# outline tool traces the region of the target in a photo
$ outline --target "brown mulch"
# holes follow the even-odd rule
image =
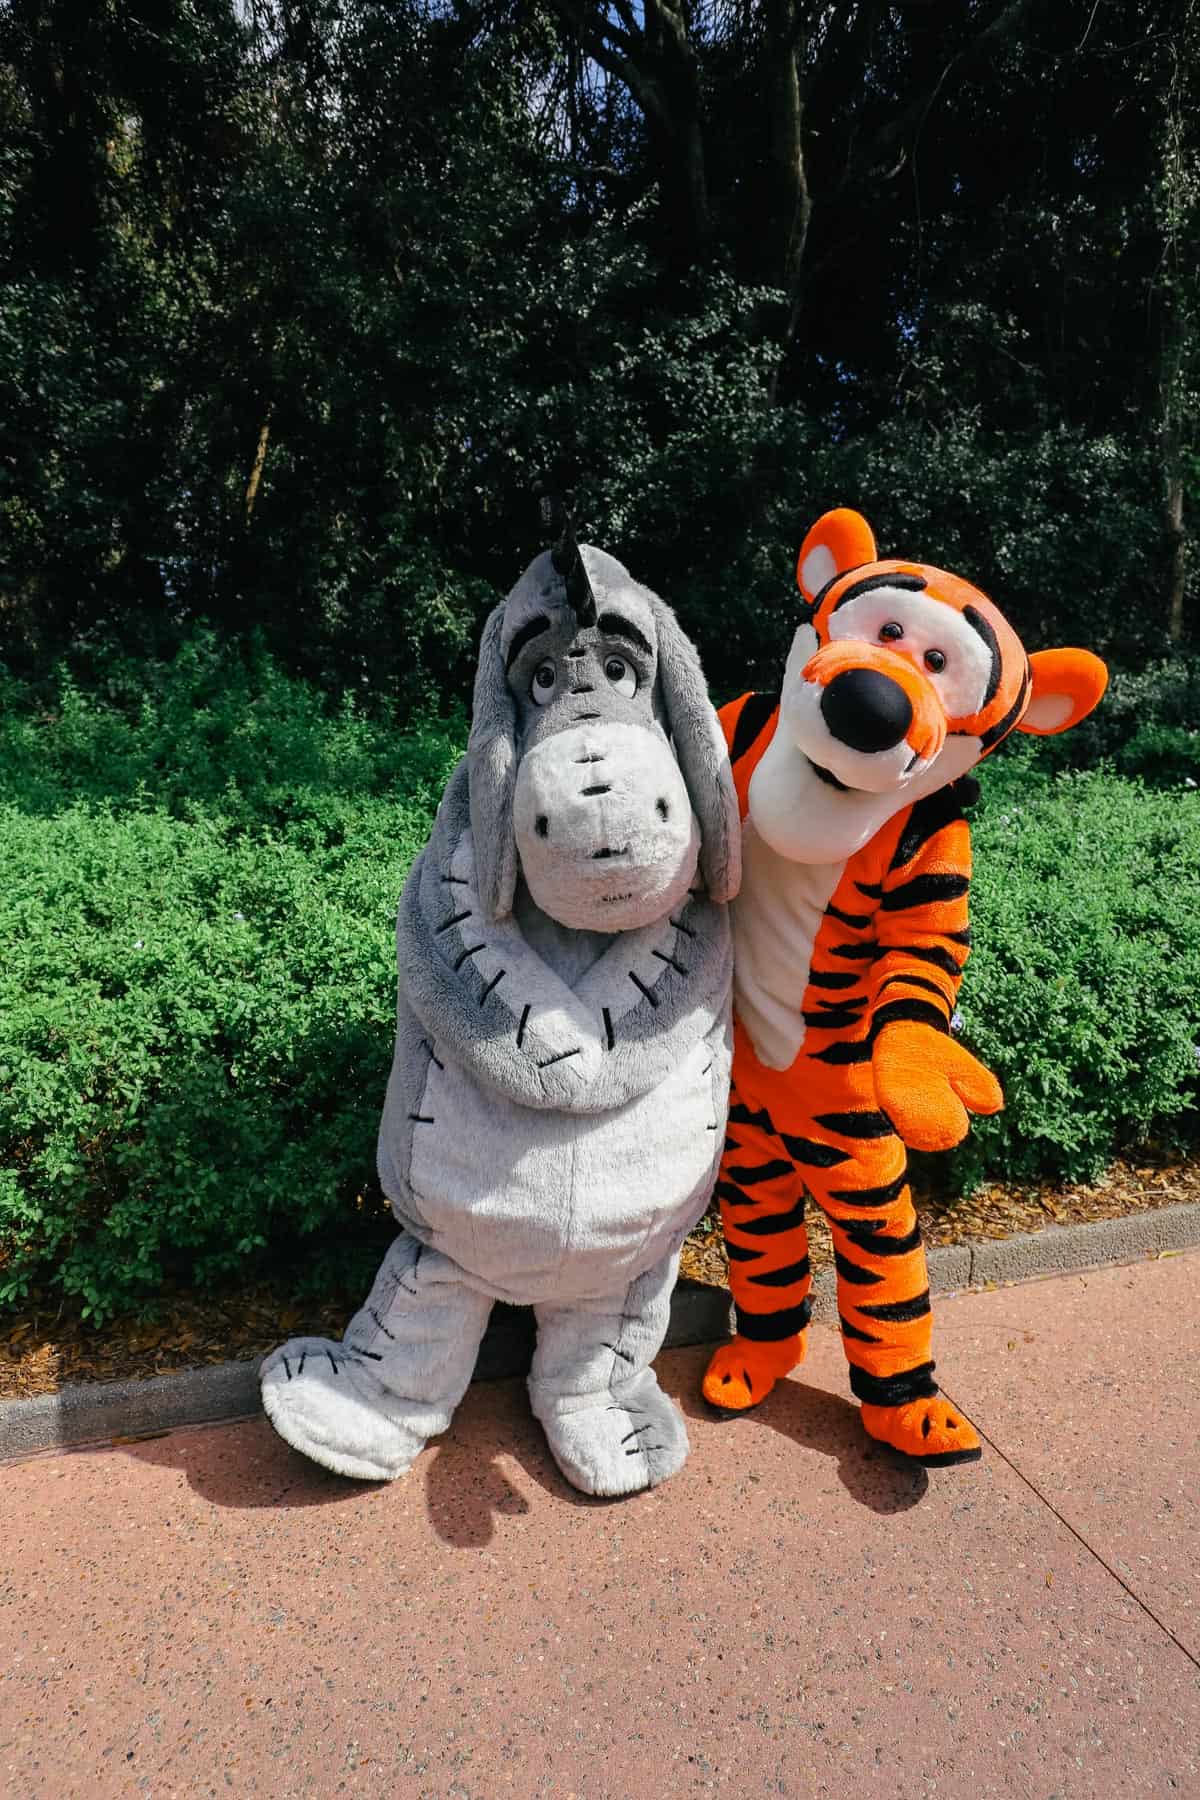
[[[76,1319],[57,1318],[54,1307],[35,1309],[0,1336],[0,1400],[56,1392],[64,1383],[151,1377],[188,1367],[259,1356],[290,1335],[309,1334],[340,1337],[354,1303],[345,1296],[304,1304],[264,1283],[223,1296],[169,1296],[156,1322],[117,1321],[98,1329]],[[1118,1160],[1095,1185],[989,1187],[964,1200],[918,1199],[925,1241],[930,1246],[996,1239],[1053,1226],[1098,1221],[1200,1199],[1200,1157],[1173,1160],[1165,1155],[1136,1164]],[[682,1275],[708,1285],[725,1286],[727,1265],[716,1219],[704,1220],[683,1248]],[[809,1224],[811,1261],[817,1270],[833,1261],[827,1226],[813,1207]]]

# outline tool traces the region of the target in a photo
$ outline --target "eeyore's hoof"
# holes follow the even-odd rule
[[[369,1369],[340,1343],[310,1337],[293,1339],[268,1354],[259,1370],[264,1408],[274,1428],[285,1441],[313,1461],[339,1474],[364,1481],[391,1481],[407,1471],[427,1440],[390,1413],[396,1402]]]
[[[689,1444],[683,1417],[659,1387],[649,1370],[634,1392],[618,1398],[611,1393],[598,1397],[596,1405],[540,1418],[554,1459],[567,1480],[583,1492],[602,1497],[618,1497],[654,1487],[678,1471],[687,1459]]]

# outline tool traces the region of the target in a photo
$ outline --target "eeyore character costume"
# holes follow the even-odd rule
[[[412,867],[399,908],[397,1036],[378,1147],[379,1177],[402,1227],[343,1343],[298,1337],[268,1355],[261,1372],[265,1410],[284,1439],[316,1461],[348,1476],[380,1481],[404,1474],[429,1438],[445,1430],[467,1384],[495,1300],[532,1305],[538,1332],[528,1391],[560,1470],[583,1492],[615,1496],[657,1484],[681,1468],[689,1447],[683,1422],[649,1367],[664,1338],[682,1240],[706,1207],[723,1147],[730,1060],[731,943],[726,908],[739,883],[739,817],[725,749],[694,652],[668,607],[604,552],[578,544],[560,512],[557,546],[534,561],[483,630],[468,751],[447,786],[429,842]]]

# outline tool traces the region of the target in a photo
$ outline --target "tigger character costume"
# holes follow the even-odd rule
[[[934,1384],[926,1262],[906,1174],[906,1147],[946,1149],[966,1136],[969,1111],[992,1114],[1004,1104],[1000,1086],[948,1030],[968,948],[969,831],[962,813],[967,771],[1014,729],[1046,735],[1073,726],[1097,704],[1107,680],[1104,664],[1085,650],[1058,649],[1029,655],[992,602],[966,581],[933,567],[878,559],[872,531],[860,514],[841,508],[820,518],[800,548],[797,577],[806,605],[788,657],[781,695],[748,694],[722,710],[743,821],[743,881],[734,909],[735,1050],[728,1136],[718,1184],[738,1334],[714,1354],[702,1385],[707,1400],[728,1411],[752,1407],[805,1355],[811,1281],[804,1218],[806,1190],[831,1222],[844,1349],[866,1432],[925,1465],[970,1461],[982,1454],[978,1434]]]

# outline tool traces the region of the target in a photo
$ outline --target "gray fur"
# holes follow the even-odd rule
[[[384,1480],[403,1473],[428,1437],[445,1429],[466,1382],[494,1299],[534,1305],[540,1335],[529,1392],[560,1468],[587,1493],[622,1494],[667,1478],[687,1456],[687,1432],[648,1367],[664,1336],[680,1246],[711,1194],[723,1145],[731,1054],[731,939],[724,901],[737,883],[739,830],[732,780],[695,655],[666,607],[602,552],[581,551],[596,610],[575,615],[549,555],[537,559],[484,629],[469,750],[448,784],[431,835],[405,883],[397,924],[399,988],[395,1050],[379,1138],[378,1174],[403,1230],[343,1343],[292,1339],[263,1363],[264,1404],[278,1431],[305,1454],[347,1475]]]
[[[576,726],[585,715],[599,734],[617,723],[645,732],[643,760],[653,756],[650,740],[669,741],[699,827],[701,873],[710,898],[724,903],[736,893],[740,877],[740,822],[727,753],[707,692],[697,654],[665,603],[633,578],[618,560],[589,545],[579,550],[598,609],[597,624],[581,626],[549,552],[536,558],[485,626],[475,687],[475,706],[469,749],[472,818],[482,901],[494,918],[506,917],[513,905],[519,862],[545,849],[512,825],[521,759],[548,739]],[[618,653],[637,665],[638,687],[634,695],[620,693],[602,676],[607,655]],[[534,701],[533,676],[542,662],[555,665],[560,680],[547,706]],[[628,619],[649,647],[644,655],[603,628],[606,616]],[[650,768],[645,772],[645,833],[675,831],[678,820],[659,826],[651,810],[657,797]],[[546,631],[523,647],[509,669],[508,656],[524,629],[537,618],[546,622]],[[580,827],[560,847],[565,858],[573,848],[584,859],[594,852]],[[600,929],[611,928],[599,913],[585,921]],[[535,894],[548,912],[556,911],[531,879]],[[680,887],[689,884],[682,868]]]
[[[517,876],[517,853],[511,823],[517,764],[515,704],[506,680],[501,643],[506,608],[499,605],[488,618],[483,633],[477,667],[467,759],[471,773],[470,808],[474,840],[478,846],[477,867],[480,895],[493,918],[503,918],[511,911]]]

